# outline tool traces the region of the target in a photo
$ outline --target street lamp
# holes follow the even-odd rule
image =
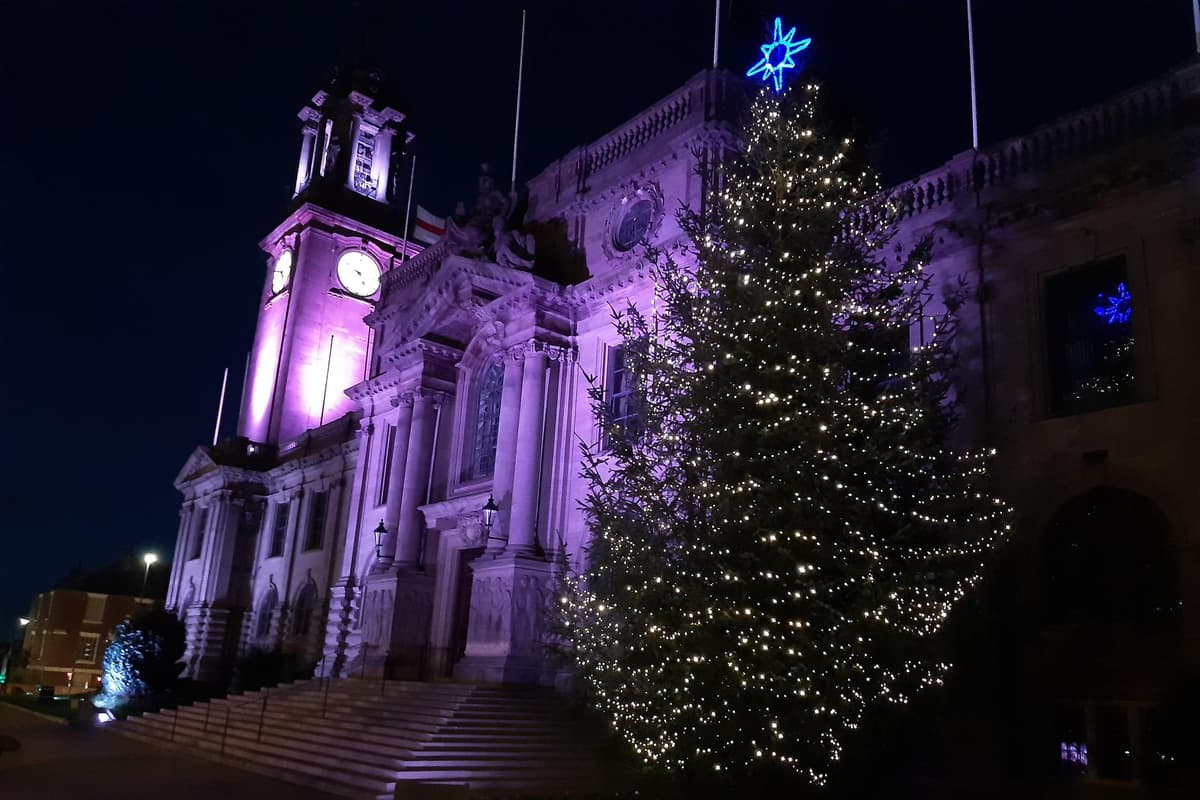
[[[499,509],[494,500],[493,496],[489,495],[488,501],[481,510],[481,521],[485,531],[485,535],[489,542],[492,538],[491,531],[496,520]]]
[[[31,621],[31,619],[27,617],[19,617],[18,622],[19,622],[19,626],[23,628],[29,625]]]
[[[148,552],[144,554],[142,559],[145,565],[144,577],[141,592],[139,596],[144,598],[148,579],[148,577],[151,566],[158,562],[158,557],[156,553]]]
[[[383,539],[388,532],[382,518],[374,531],[373,531],[375,540],[376,554],[377,561],[381,559],[381,551]]]

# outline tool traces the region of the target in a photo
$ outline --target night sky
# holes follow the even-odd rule
[[[597,138],[711,63],[712,0],[400,2],[42,0],[6,3],[0,11],[0,75],[5,83],[0,143],[4,222],[2,336],[5,382],[0,432],[1,640],[32,599],[74,565],[97,566],[129,550],[155,549],[169,563],[178,517],[174,478],[194,446],[211,440],[222,370],[231,367],[230,405],[235,409],[266,264],[256,244],[281,218],[290,199],[300,138],[296,113],[341,62],[366,56],[383,66],[407,100],[418,159],[415,200],[439,214],[472,197],[480,161],[504,180],[509,171],[520,8],[530,9],[518,180],[526,180],[567,150]],[[857,112],[859,133],[869,138],[886,182],[899,182],[941,163],[971,144],[963,0],[734,0],[722,40],[722,64],[743,70],[758,57],[756,45],[774,13],[813,38],[808,69]],[[1189,0],[975,0],[981,131],[985,145],[1147,79],[1192,56],[1191,10]]]

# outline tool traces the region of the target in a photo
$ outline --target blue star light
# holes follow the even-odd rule
[[[799,41],[793,41],[797,29],[793,26],[784,36],[781,18],[776,17],[774,21],[773,41],[759,46],[763,57],[746,72],[747,77],[761,76],[763,81],[773,80],[776,93],[783,90],[783,70],[797,66],[793,56],[808,47],[812,38],[806,38]]]
[[[1094,313],[1100,317],[1109,325],[1123,324],[1129,322],[1132,310],[1131,295],[1125,284],[1121,281],[1117,288],[1117,293],[1113,295],[1098,294],[1098,298],[1105,303],[1094,308]]]

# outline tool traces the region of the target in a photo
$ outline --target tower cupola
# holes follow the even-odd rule
[[[383,204],[389,204],[395,197],[395,177],[401,155],[412,136],[405,126],[406,117],[389,91],[381,69],[367,67],[339,71],[328,86],[315,94],[298,114],[302,124],[302,140],[294,191],[294,197],[327,203],[347,191]]]

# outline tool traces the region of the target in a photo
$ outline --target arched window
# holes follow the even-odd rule
[[[297,638],[304,638],[308,636],[311,628],[317,597],[317,589],[315,584],[309,581],[301,589],[298,593],[295,602],[293,618],[293,636]]]
[[[466,475],[467,479],[479,479],[491,476],[494,471],[498,429],[504,374],[503,367],[498,363],[492,363],[480,375],[475,412],[475,426],[471,461]]]
[[[260,641],[267,639],[270,634],[272,618],[278,601],[278,595],[275,587],[271,586],[264,594],[257,610],[256,623],[256,639]]]

